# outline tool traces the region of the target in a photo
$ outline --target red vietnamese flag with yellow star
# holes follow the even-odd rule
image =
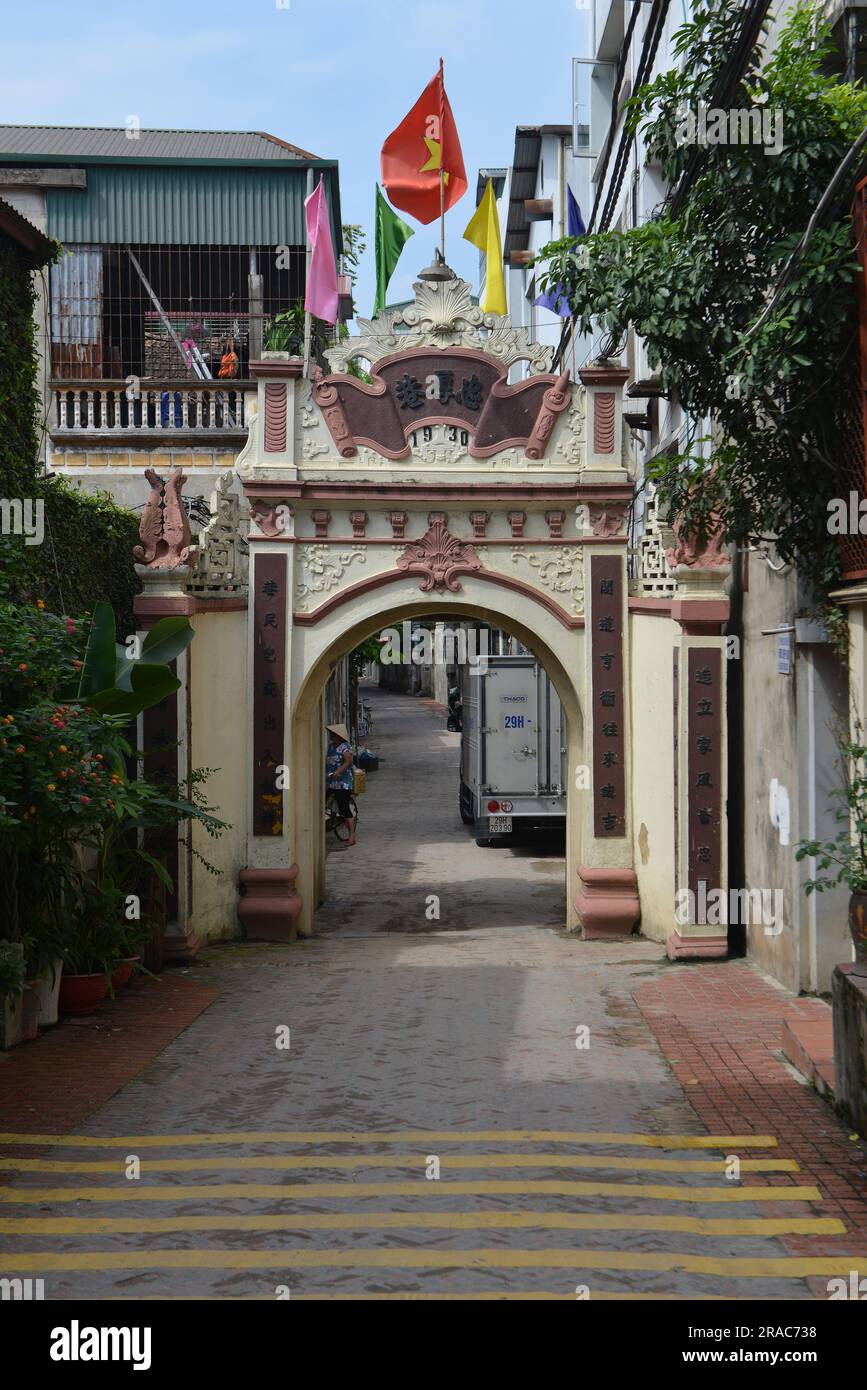
[[[444,87],[443,64],[441,59],[439,70],[419,99],[397,128],[387,138],[381,150],[382,183],[392,205],[408,213],[424,224],[432,223],[441,213],[440,169],[444,171],[443,203],[445,211],[454,205],[468,188],[462,153],[452,112]]]

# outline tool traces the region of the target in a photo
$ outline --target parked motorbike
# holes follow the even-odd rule
[[[449,689],[447,698],[448,704],[447,731],[462,732],[462,702],[459,687],[453,687]]]

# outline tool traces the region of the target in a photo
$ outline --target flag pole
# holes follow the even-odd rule
[[[308,375],[311,349],[312,325],[312,317],[310,311],[305,309],[304,350],[303,376],[306,380]],[[305,270],[305,300],[306,300],[309,283],[312,249],[309,233],[306,233],[306,214],[305,216],[306,249]],[[314,190],[314,172],[312,168],[307,169],[307,197],[309,198]]]
[[[441,166],[440,173],[440,210],[441,232],[441,253],[443,261],[445,261],[445,226],[444,217],[445,213],[444,196],[445,176],[444,171]]]
[[[445,100],[444,77],[444,64],[441,56],[439,66],[439,73],[440,83],[439,100],[440,110],[439,115],[440,133],[440,201],[441,243],[440,248],[443,262],[445,262],[445,170],[443,160],[445,149]]]

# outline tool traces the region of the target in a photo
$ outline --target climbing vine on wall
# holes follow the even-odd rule
[[[12,241],[0,236],[0,423],[0,498],[43,505],[44,533],[39,544],[26,544],[23,535],[0,535],[0,590],[7,598],[43,601],[48,610],[63,614],[89,612],[100,598],[109,602],[115,610],[120,632],[127,633],[135,628],[131,602],[138,587],[131,554],[138,532],[138,517],[113,503],[107,495],[91,495],[56,478],[46,478],[39,460],[42,429],[41,403],[37,387],[38,359],[33,313],[36,295],[32,272]]]
[[[36,296],[30,270],[11,241],[0,237],[0,322],[3,326],[0,341],[0,475],[4,497],[23,496],[32,483],[39,444],[38,397],[36,393],[37,355],[33,314]]]

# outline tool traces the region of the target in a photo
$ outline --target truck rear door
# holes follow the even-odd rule
[[[489,659],[488,673],[479,680],[483,699],[484,758],[483,783],[486,790],[501,797],[536,794],[538,787],[537,680],[535,658],[508,658],[508,665],[499,666],[494,658]]]

